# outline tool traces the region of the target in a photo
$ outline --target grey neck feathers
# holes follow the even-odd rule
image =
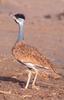
[[[18,35],[17,42],[19,42],[23,40],[24,40],[24,23],[23,25],[19,25],[19,31]]]

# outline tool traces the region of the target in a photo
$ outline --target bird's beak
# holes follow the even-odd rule
[[[9,14],[11,18],[15,20],[16,22],[16,18],[13,14]]]

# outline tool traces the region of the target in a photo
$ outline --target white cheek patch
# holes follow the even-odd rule
[[[18,21],[19,24],[22,25],[24,24],[24,19],[19,18]]]

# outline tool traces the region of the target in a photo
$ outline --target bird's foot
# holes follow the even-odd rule
[[[40,89],[40,87],[35,85],[32,85],[32,88],[38,90]]]
[[[21,88],[21,91],[25,91],[29,89],[27,88]]]
[[[24,90],[27,90],[29,88],[25,87]]]

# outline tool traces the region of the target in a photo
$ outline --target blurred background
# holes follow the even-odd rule
[[[17,62],[13,63],[11,59],[11,54],[12,54],[11,50],[14,45],[15,42],[18,34],[18,26],[13,20],[10,16],[11,12],[13,14],[17,13],[21,13],[25,14],[26,18],[25,27],[25,39],[26,43],[27,43],[37,48],[41,51],[40,52],[48,58],[49,58],[52,63],[56,65],[55,69],[56,67],[57,72],[64,75],[64,0],[0,0],[0,67],[0,75],[11,75],[6,73],[11,72],[19,72],[21,68],[20,69],[21,65],[18,63]],[[63,83],[62,84],[64,83],[60,81],[59,83]],[[34,98],[33,100],[35,100]]]
[[[14,44],[17,36],[18,31],[18,27],[14,21],[13,21],[9,15],[11,13],[15,14],[16,13],[24,13],[26,17],[25,28],[25,41],[26,41],[30,44],[35,46],[36,47],[41,50],[42,53],[45,53],[43,54],[49,57],[47,58],[50,58],[52,62],[59,64],[63,64],[64,66],[64,1],[62,0],[44,0],[46,1],[39,0],[41,1],[37,0],[38,1],[31,0],[33,1],[27,0],[13,0],[15,1],[11,0],[0,0],[0,53],[3,57],[3,53],[5,55],[7,55],[11,53],[9,52]]]

